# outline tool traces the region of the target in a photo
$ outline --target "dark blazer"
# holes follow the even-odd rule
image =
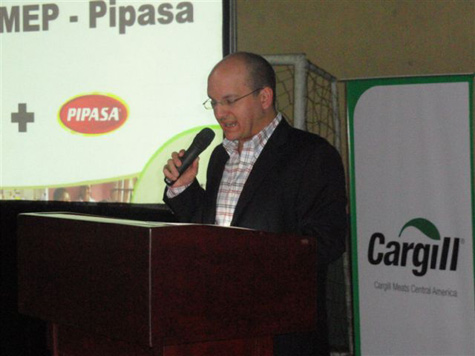
[[[336,149],[321,137],[293,128],[283,119],[269,139],[254,166],[245,185],[236,207],[231,225],[278,233],[287,233],[317,237],[318,262],[326,264],[338,258],[345,250],[345,236],[347,227],[345,178],[341,158]],[[181,222],[215,224],[216,202],[220,182],[226,162],[229,157],[223,146],[219,145],[214,150],[208,165],[206,191],[196,181],[182,193],[173,199],[168,199],[165,192],[164,200]]]

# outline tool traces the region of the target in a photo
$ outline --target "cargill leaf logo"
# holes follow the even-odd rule
[[[373,233],[370,239],[368,249],[368,260],[370,264],[412,268],[412,273],[416,276],[420,277],[425,275],[429,269],[434,270],[444,270],[457,271],[460,242],[460,237],[445,237],[442,239],[438,229],[432,222],[424,218],[419,217],[412,219],[405,224],[400,231],[399,236],[400,240],[394,239],[388,241],[383,233],[379,232]],[[432,241],[426,243],[417,243],[410,241],[413,237],[410,227],[418,230],[424,235]]]
[[[401,235],[406,228],[411,227],[417,228],[419,230],[428,237],[434,240],[440,240],[440,234],[437,228],[433,223],[426,219],[422,218],[415,218],[406,223],[401,230],[399,234],[399,238]]]

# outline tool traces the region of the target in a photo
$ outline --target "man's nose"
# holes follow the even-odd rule
[[[224,105],[220,103],[218,103],[213,107],[215,117],[218,121],[219,120],[226,118],[228,112],[228,108],[227,105]]]

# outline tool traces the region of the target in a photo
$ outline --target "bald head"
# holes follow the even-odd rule
[[[210,77],[217,71],[225,68],[228,69],[231,67],[241,75],[244,82],[251,90],[268,87],[272,90],[273,96],[273,105],[275,108],[276,79],[274,70],[268,61],[259,55],[247,52],[237,52],[227,56],[217,64],[210,73]]]

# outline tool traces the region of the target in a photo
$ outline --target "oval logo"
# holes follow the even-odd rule
[[[93,135],[109,133],[119,128],[124,124],[128,117],[128,110],[126,105],[120,100],[109,95],[95,94],[90,94],[73,98],[64,104],[59,111],[59,120],[64,126],[73,131],[83,134],[89,134]]]

